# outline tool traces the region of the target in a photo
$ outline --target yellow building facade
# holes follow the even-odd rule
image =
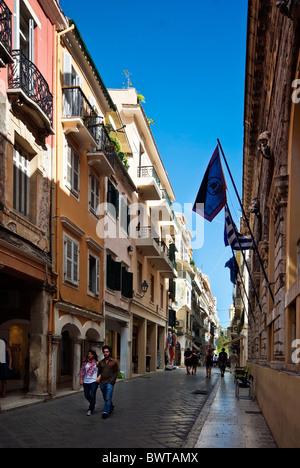
[[[99,227],[100,219],[100,207],[106,202],[107,178],[115,173],[115,165],[117,156],[105,126],[105,119],[107,114],[115,111],[115,107],[90,56],[74,22],[70,21],[67,29],[57,35],[56,110],[56,162],[54,170],[52,220],[53,231],[52,248],[52,266],[57,279],[56,297],[51,301],[49,325],[49,335],[51,335],[51,393],[55,394],[61,386],[75,390],[79,389],[78,369],[87,352],[91,347],[97,350],[100,358],[101,347],[105,341],[105,328],[103,311],[105,270],[104,239],[103,233]]]

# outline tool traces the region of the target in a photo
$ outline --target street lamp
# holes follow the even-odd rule
[[[143,298],[144,297],[148,290],[149,286],[146,280],[142,283],[141,288],[143,294]]]

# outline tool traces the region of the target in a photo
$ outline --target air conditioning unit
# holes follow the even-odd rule
[[[238,328],[240,327],[236,326],[234,326],[231,328],[231,332],[234,333],[238,334],[236,333],[238,333]]]
[[[182,320],[177,320],[176,323],[176,328],[184,328],[184,321]]]

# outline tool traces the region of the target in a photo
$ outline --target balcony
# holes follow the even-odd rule
[[[115,149],[115,147],[111,141],[107,132],[103,124],[94,123],[94,125],[89,126],[90,130],[94,127],[94,137],[97,143],[97,147],[93,148],[93,150],[87,153],[88,162],[89,166],[94,166],[98,173],[100,177],[108,177],[115,174],[114,166],[115,164],[115,159],[117,156]]]
[[[137,231],[136,246],[139,252],[145,257],[159,257],[160,255],[159,240],[159,236],[155,231],[153,227],[149,226],[150,227],[142,227],[138,226]]]
[[[166,278],[172,279],[177,278],[177,266],[175,260],[175,244],[170,245],[169,249],[164,242],[160,239],[153,226],[141,227],[138,224],[137,229],[136,248],[145,257],[146,257],[150,264]]]
[[[91,150],[97,147],[96,134],[97,124],[98,126],[100,118],[102,122],[102,117],[97,116],[92,106],[79,86],[67,86],[62,88],[63,96],[63,112],[61,122],[62,122],[64,131],[66,135],[71,134],[73,139],[78,146],[80,152],[87,150]]]
[[[54,134],[53,126],[53,97],[50,92],[48,84],[36,66],[19,50],[15,50],[11,53],[14,61],[8,67],[8,89],[7,93],[14,113],[25,124],[35,137],[37,143],[46,150],[45,140],[49,135]]]
[[[3,67],[5,68],[8,63],[13,63],[12,50],[12,14],[4,1],[0,0],[0,68]]]
[[[155,169],[153,166],[139,166],[137,172],[137,185],[139,193],[143,198],[145,200],[161,200],[162,196],[161,191],[161,184]]]

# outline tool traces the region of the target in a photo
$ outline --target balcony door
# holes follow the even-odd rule
[[[34,94],[34,82],[33,69],[28,62],[34,63],[35,59],[34,34],[35,28],[37,25],[37,19],[35,19],[35,15],[27,0],[15,0],[15,26],[14,49],[22,52],[18,56],[18,63],[15,71],[16,75],[14,79],[18,78],[21,83],[23,88],[25,88],[31,98]]]
[[[77,74],[72,64],[72,56],[65,51],[64,54],[64,69],[63,82],[64,90],[63,113],[63,117],[83,116],[83,100],[81,90],[83,83],[83,78]]]

